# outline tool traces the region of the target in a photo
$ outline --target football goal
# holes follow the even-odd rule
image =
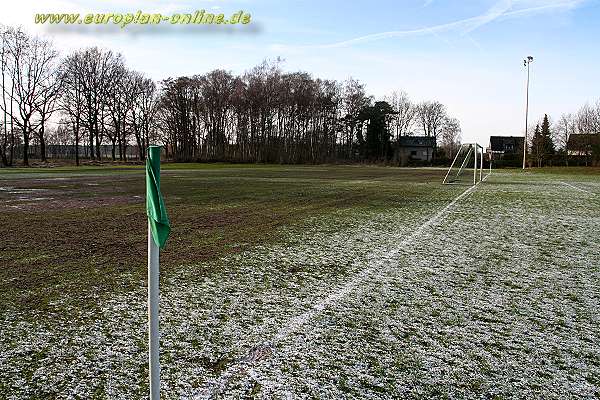
[[[461,145],[444,179],[443,184],[472,184],[474,185],[483,179],[483,156],[484,150],[482,146],[476,143],[466,143]]]

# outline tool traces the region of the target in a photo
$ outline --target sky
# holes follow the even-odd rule
[[[103,1],[49,0],[18,0],[4,5],[0,18],[2,24],[22,27],[29,32],[50,37],[63,56],[79,47],[98,46],[121,52],[129,66],[157,80],[169,77],[204,73],[216,68],[242,73],[266,59],[283,58],[282,68],[287,71],[305,71],[321,78],[343,80],[352,77],[364,83],[368,93],[380,98],[396,90],[405,90],[413,101],[438,100],[447,106],[449,114],[461,120],[463,141],[489,144],[489,135],[522,135],[524,130],[526,71],[522,60],[531,54],[530,120],[540,120],[545,113],[556,120],[562,112],[574,112],[585,103],[600,100],[600,0],[406,0],[365,1],[251,0],[170,1],[156,0]],[[242,10],[252,15],[251,24],[244,26],[174,26],[170,25],[146,26],[54,26],[34,24],[34,13],[92,13],[103,12],[192,13],[200,9],[227,15]]]

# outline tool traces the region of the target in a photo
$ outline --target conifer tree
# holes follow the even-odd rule
[[[555,153],[555,149],[550,130],[550,125],[547,113],[545,115],[542,124],[541,129],[541,133],[543,142],[542,149],[542,153],[543,163],[547,164],[548,159]]]
[[[531,148],[532,156],[535,161],[540,168],[542,164],[544,142],[544,137],[542,136],[539,124],[537,124],[534,133],[531,144]]]

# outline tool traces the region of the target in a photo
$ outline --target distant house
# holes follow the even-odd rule
[[[488,152],[493,159],[501,159],[508,156],[523,155],[523,149],[524,137],[516,136],[490,136],[490,145],[488,149]]]
[[[567,144],[567,149],[568,155],[575,156],[590,156],[594,151],[594,149],[598,149],[600,146],[600,134],[570,134]]]
[[[402,165],[407,165],[410,161],[431,162],[436,145],[435,137],[421,136],[401,136],[398,141],[398,159],[400,160]]]

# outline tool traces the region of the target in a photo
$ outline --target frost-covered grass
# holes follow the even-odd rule
[[[344,166],[333,172],[287,168],[253,175],[252,169],[239,173],[239,181],[250,180],[254,186],[266,180],[312,194],[333,186],[340,197],[358,191],[367,201],[355,201],[273,228],[275,238],[202,262],[170,269],[161,282],[161,335],[162,391],[165,398],[593,398],[600,396],[600,339],[598,310],[600,306],[600,176],[584,174],[497,172],[475,188],[439,185],[437,178],[393,169],[366,171]],[[116,278],[122,289],[97,294],[95,307],[84,307],[61,296],[42,310],[9,309],[0,316],[0,398],[143,398],[147,392],[145,284],[138,274],[124,272]],[[208,176],[182,171],[182,180],[219,183]]]

